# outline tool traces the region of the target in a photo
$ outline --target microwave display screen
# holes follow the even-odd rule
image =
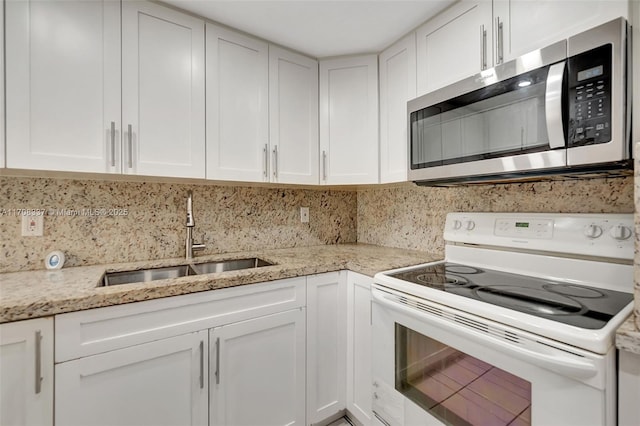
[[[527,228],[529,227],[529,223],[527,222],[516,222],[515,225],[516,228]]]
[[[598,76],[602,76],[604,72],[604,68],[603,65],[602,65],[581,71],[577,73],[577,81],[581,81],[593,78]]]

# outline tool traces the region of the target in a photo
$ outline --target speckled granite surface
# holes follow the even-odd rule
[[[276,265],[247,270],[195,276],[108,287],[96,287],[105,271],[117,271],[183,264],[184,260],[179,258],[156,261],[67,268],[57,271],[26,271],[0,274],[0,322],[6,322],[87,309],[140,301],[279,279],[347,269],[371,276],[379,271],[437,260],[437,256],[423,252],[355,244],[283,249],[250,251],[231,254],[197,257],[195,262],[236,258],[259,257]]]
[[[422,250],[444,254],[444,242],[442,235],[447,213],[456,211],[495,212],[533,212],[628,213],[634,211],[632,177],[626,178],[543,182],[500,185],[486,185],[448,188],[420,187],[412,183],[358,191],[358,242],[383,246]]]
[[[184,255],[186,204],[187,190],[193,190],[195,223],[194,240],[208,245],[202,255],[242,251],[356,242],[356,194],[352,191],[260,188],[162,183],[4,177],[0,177],[0,272],[43,269],[46,254],[56,249],[66,253],[68,267],[178,257]],[[21,237],[18,209],[45,209],[44,237]],[[310,224],[300,223],[299,207],[310,207]],[[98,209],[92,216],[82,209]]]
[[[620,349],[635,353],[640,355],[640,333],[634,324],[637,320],[637,315],[633,315],[617,330],[616,339],[616,346]]]

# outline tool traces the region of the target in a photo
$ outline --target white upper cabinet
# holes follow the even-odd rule
[[[53,425],[54,385],[54,367],[53,354],[54,348],[53,317],[2,324],[0,326],[0,424],[4,425],[29,426],[40,426]]]
[[[320,60],[320,148],[321,152],[320,165],[320,180],[322,184],[365,184],[378,183],[378,153],[379,149],[378,130],[378,82],[377,55],[364,55],[324,60]]]
[[[318,98],[318,61],[306,57],[275,46],[269,46],[269,96],[270,144],[271,157],[270,168],[270,178],[272,182],[307,184],[319,184]]]
[[[151,2],[123,1],[122,24],[123,49],[122,54],[122,70],[123,166],[125,172],[142,175],[205,178],[205,98],[204,21]]]
[[[418,96],[427,93],[477,73],[553,43],[618,17],[629,17],[629,2],[625,0],[595,1],[585,0],[566,1],[550,0],[534,1],[524,0],[462,0],[429,21],[417,30],[417,42]]]
[[[4,106],[5,102],[3,100],[5,99],[4,94],[4,5],[4,0],[0,1],[0,168],[5,167],[5,121]]]
[[[116,147],[119,142],[120,120],[120,3],[108,0],[34,1],[8,0],[6,7],[6,166],[12,168],[89,172],[119,172]]]
[[[212,24],[206,23],[207,69],[206,73],[207,131],[206,177],[210,179],[263,182],[269,179],[269,157],[268,68],[269,64],[268,43]]]
[[[407,137],[407,101],[416,97],[416,49],[415,32],[411,34],[393,45],[380,54],[379,59],[380,93],[380,182],[385,183],[407,181],[408,156],[407,151],[408,144]]]
[[[482,70],[493,66],[492,45],[492,2],[485,0],[463,0],[426,23],[417,30],[417,95],[424,94],[472,75]]]
[[[496,56],[504,56],[504,61],[508,61],[524,54],[543,47],[600,24],[619,17],[627,17],[629,12],[629,2],[625,0],[593,1],[571,1],[543,0],[534,2],[527,0],[494,0],[494,25],[503,26],[494,30]]]

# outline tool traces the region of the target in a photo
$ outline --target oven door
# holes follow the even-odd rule
[[[374,286],[373,325],[373,410],[377,419],[386,425],[564,425],[615,425],[615,348],[606,357],[583,351],[497,323],[410,296]]]

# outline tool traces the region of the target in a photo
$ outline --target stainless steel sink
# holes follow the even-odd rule
[[[190,265],[182,265],[178,266],[155,268],[141,270],[129,271],[106,273],[102,281],[101,286],[109,286],[133,283],[147,282],[157,280],[196,275],[196,273]]]
[[[245,259],[240,259],[206,262],[190,265],[191,264],[168,267],[153,268],[141,270],[116,272],[106,273],[98,286],[109,286],[133,283],[147,282],[157,280],[174,278],[220,272],[248,269],[272,265],[273,264],[258,258],[249,258]]]
[[[193,267],[197,274],[204,274],[231,271],[261,267],[273,265],[273,264],[258,258],[249,258],[245,259],[239,259],[222,261],[218,261],[194,264]]]

